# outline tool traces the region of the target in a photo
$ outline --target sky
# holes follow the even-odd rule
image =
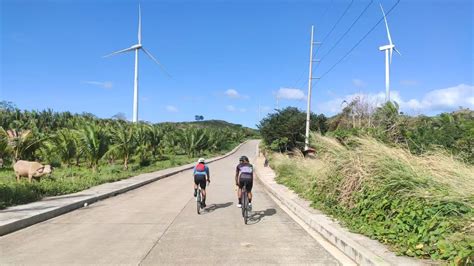
[[[258,0],[228,1],[220,0],[174,1],[142,0],[142,45],[162,63],[171,76],[165,75],[158,66],[143,53],[139,53],[139,119],[152,122],[177,121],[192,121],[195,115],[203,115],[205,119],[220,119],[253,127],[267,114],[278,108],[294,106],[306,111],[311,24],[315,26],[315,41],[323,43],[314,47],[315,59],[323,59],[313,65],[313,77],[323,77],[314,81],[311,100],[312,111],[330,116],[340,111],[342,102],[360,95],[374,105],[383,103],[385,95],[385,55],[377,47],[388,44],[386,29],[383,20],[364,38],[382,17],[379,3],[388,11],[395,6],[387,18],[393,43],[402,55],[394,53],[391,68],[391,98],[399,103],[402,111],[412,115],[432,115],[457,109],[461,106],[474,109],[474,0],[366,0],[270,1]],[[38,110],[50,108],[56,111],[89,112],[103,118],[109,118],[120,112],[131,120],[133,99],[134,53],[125,53],[105,58],[103,56],[137,43],[138,1],[126,0],[0,0],[0,101],[12,101],[19,109]]]

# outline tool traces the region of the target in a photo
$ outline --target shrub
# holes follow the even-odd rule
[[[275,113],[270,114],[259,123],[258,128],[265,143],[268,146],[273,150],[283,152],[296,148],[303,149],[305,139],[306,117],[306,113],[293,107],[288,107],[282,110],[279,110]],[[311,114],[311,118],[310,131],[318,131],[323,134],[327,131],[326,118],[324,115],[319,115]]]

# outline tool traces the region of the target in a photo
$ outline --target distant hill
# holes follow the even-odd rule
[[[170,125],[187,126],[192,125],[200,127],[209,127],[224,128],[222,127],[229,128],[241,128],[246,129],[255,133],[257,133],[257,130],[246,127],[244,127],[240,124],[236,124],[221,120],[203,120],[205,121],[200,121],[180,122],[168,122],[160,123],[158,124],[166,125]]]

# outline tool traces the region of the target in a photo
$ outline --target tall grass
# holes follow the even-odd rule
[[[277,181],[288,186],[304,197],[312,201],[314,206],[338,218],[352,230],[362,233],[389,245],[400,254],[425,258],[445,260],[457,264],[472,263],[474,258],[474,166],[465,164],[454,159],[440,151],[421,156],[417,156],[404,149],[388,146],[371,138],[352,137],[342,144],[333,138],[314,135],[313,141],[317,157],[312,159],[297,157],[290,158],[281,154],[273,154],[270,162],[277,172]]]

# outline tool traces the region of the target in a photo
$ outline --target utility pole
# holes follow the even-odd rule
[[[314,42],[314,25],[312,25],[311,30],[310,54],[309,67],[308,91],[307,104],[307,113],[306,124],[305,145],[305,150],[306,152],[309,148],[310,121],[311,109],[311,100],[312,84],[312,80],[315,79],[320,79],[318,78],[313,78],[312,73],[312,63],[315,62],[319,62],[319,60],[313,60],[313,47],[316,43],[318,45],[322,44],[318,42]]]

